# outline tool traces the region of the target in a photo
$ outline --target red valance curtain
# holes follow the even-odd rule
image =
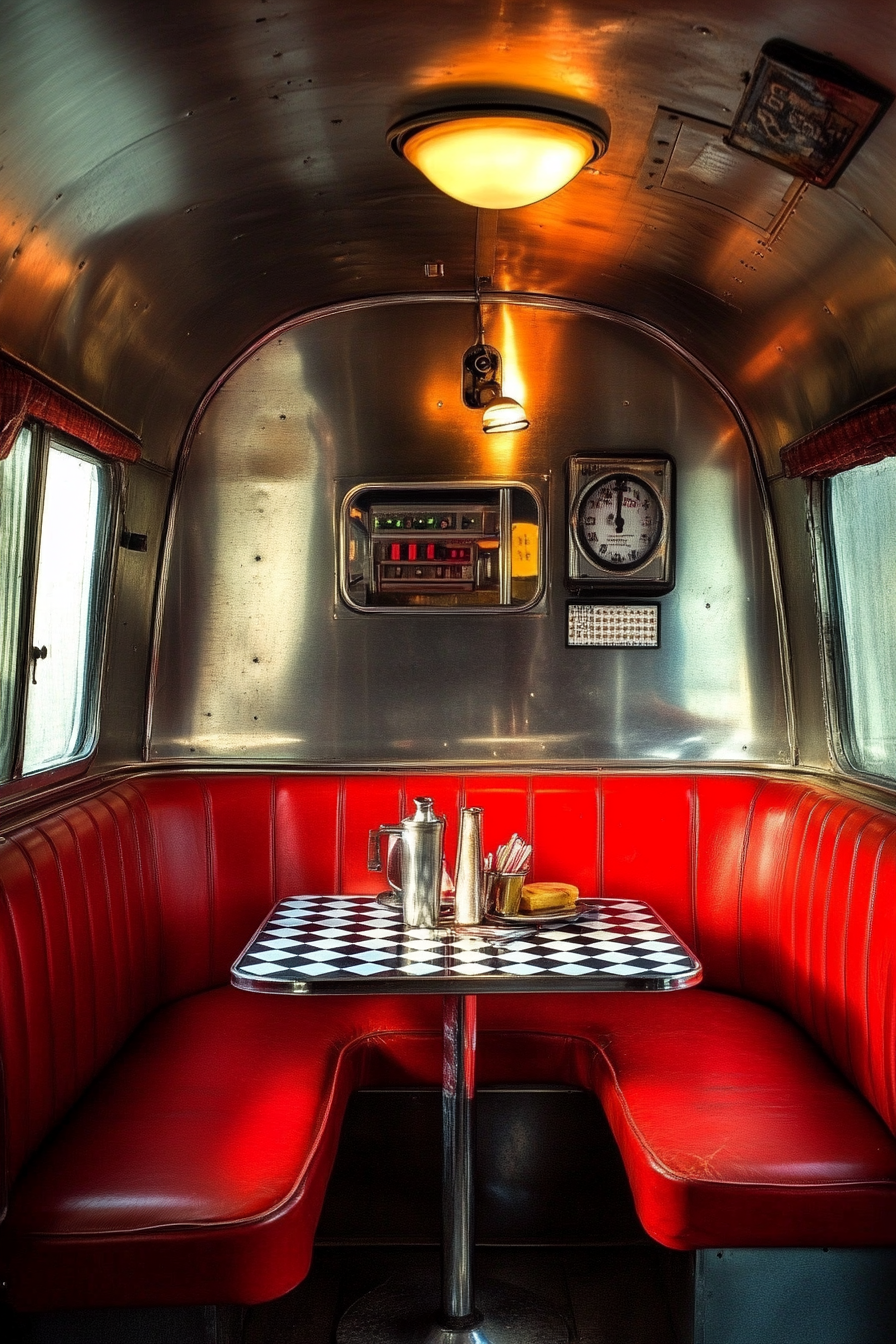
[[[4,361],[0,361],[0,461],[8,456],[25,421],[30,418],[40,420],[76,438],[104,455],[130,462],[138,461],[142,453],[136,440],[36,377]]]
[[[805,436],[782,449],[780,455],[786,477],[828,477],[855,466],[872,464],[889,456],[896,456],[896,396],[888,394],[887,399],[873,403]]]

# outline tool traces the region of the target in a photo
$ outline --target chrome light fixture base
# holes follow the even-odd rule
[[[483,410],[482,428],[485,433],[516,432],[529,427],[529,421],[523,408],[517,401],[502,394],[502,362],[499,350],[480,341],[464,353],[462,364],[463,375],[462,392],[464,404],[471,409]]]
[[[502,362],[500,353],[495,347],[481,342],[465,350],[462,361],[462,393],[464,405],[470,409],[482,409],[492,401],[501,395],[502,371]]]
[[[387,133],[387,142],[399,157],[405,157],[404,149],[408,141],[414,134],[442,123],[479,118],[513,118],[544,121],[585,133],[592,138],[594,151],[586,166],[590,165],[605,154],[609,144],[609,134],[603,127],[582,117],[541,107],[518,104],[503,104],[495,102],[475,105],[469,104],[439,109],[407,117],[394,124]]]

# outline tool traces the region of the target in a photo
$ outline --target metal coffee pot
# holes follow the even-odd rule
[[[445,817],[434,815],[432,799],[427,797],[414,798],[415,812],[397,825],[383,825],[369,832],[368,867],[370,871],[382,872],[381,837],[393,837],[387,863],[387,878],[392,889],[400,893],[405,924],[410,927],[434,928],[438,925],[441,897]]]

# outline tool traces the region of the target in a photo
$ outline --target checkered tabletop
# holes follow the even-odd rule
[[[648,905],[618,898],[579,903],[585,910],[579,922],[555,928],[462,928],[412,929],[404,927],[400,911],[384,907],[368,896],[295,896],[280,902],[232,968],[232,982],[243,989],[271,993],[432,992],[466,993],[585,989],[670,990],[698,983],[701,966]]]

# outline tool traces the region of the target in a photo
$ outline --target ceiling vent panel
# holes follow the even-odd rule
[[[788,173],[725,145],[726,126],[696,118],[668,109],[660,108],[654,121],[639,179],[639,185],[645,189],[698,201],[739,220],[767,237],[775,233],[805,185]]]

